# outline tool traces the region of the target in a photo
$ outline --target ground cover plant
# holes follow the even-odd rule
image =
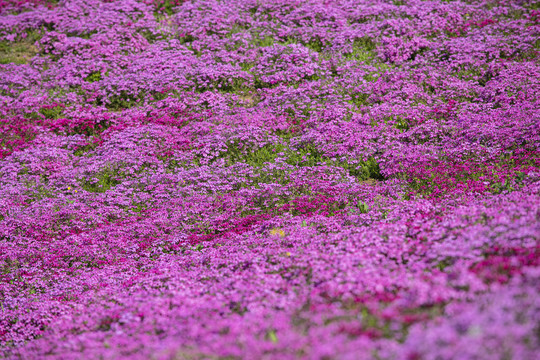
[[[532,0],[397,1],[369,0],[119,0],[0,0],[0,357],[11,359],[514,359],[540,359],[540,62],[540,2]]]

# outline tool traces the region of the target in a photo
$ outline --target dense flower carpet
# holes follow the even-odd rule
[[[374,359],[385,360],[472,359],[531,360],[540,358],[540,1],[527,0],[422,1],[418,0],[119,0],[0,0],[0,359]]]

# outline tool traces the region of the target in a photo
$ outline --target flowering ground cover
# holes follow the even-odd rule
[[[540,2],[532,0],[435,1],[329,0],[119,0],[0,0],[0,357],[12,359],[483,359],[538,359],[540,355]]]

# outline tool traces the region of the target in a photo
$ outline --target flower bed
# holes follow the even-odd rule
[[[113,359],[531,359],[539,357],[540,221],[540,11],[537,1],[230,0],[10,1],[0,1],[0,358]]]

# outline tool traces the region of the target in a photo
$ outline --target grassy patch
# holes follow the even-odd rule
[[[30,39],[18,42],[14,42],[4,41],[0,42],[0,64],[7,64],[11,63],[16,64],[27,64],[38,52],[37,48],[32,44],[35,42]]]
[[[153,3],[155,7],[155,11],[156,15],[158,15],[164,13],[168,15],[173,15],[174,13],[174,8],[179,6],[185,1],[181,0],[154,0]]]
[[[365,62],[370,62],[377,57],[374,50],[376,49],[376,44],[371,38],[367,37],[357,38],[353,41],[352,47],[352,51],[349,53],[344,53],[344,57],[347,59]]]
[[[114,169],[107,168],[94,175],[93,179],[86,179],[81,182],[81,185],[83,189],[89,192],[96,193],[103,193],[109,190],[113,187],[121,183],[120,175],[118,171]]]
[[[91,73],[85,78],[85,81],[92,83],[98,81],[102,79],[102,75],[100,71],[95,71]]]
[[[211,161],[214,161],[221,158],[226,159],[228,165],[230,166],[236,163],[244,163],[256,168],[260,168],[266,164],[271,163],[275,163],[278,158],[283,160],[286,164],[302,167],[326,166],[343,168],[352,176],[356,178],[360,181],[364,181],[370,179],[383,180],[377,161],[372,157],[365,160],[357,160],[351,161],[327,156],[320,152],[314,144],[307,144],[297,149],[291,148],[288,143],[267,144],[261,147],[255,147],[247,145],[241,148],[238,142],[235,141],[227,144],[227,149]]]

